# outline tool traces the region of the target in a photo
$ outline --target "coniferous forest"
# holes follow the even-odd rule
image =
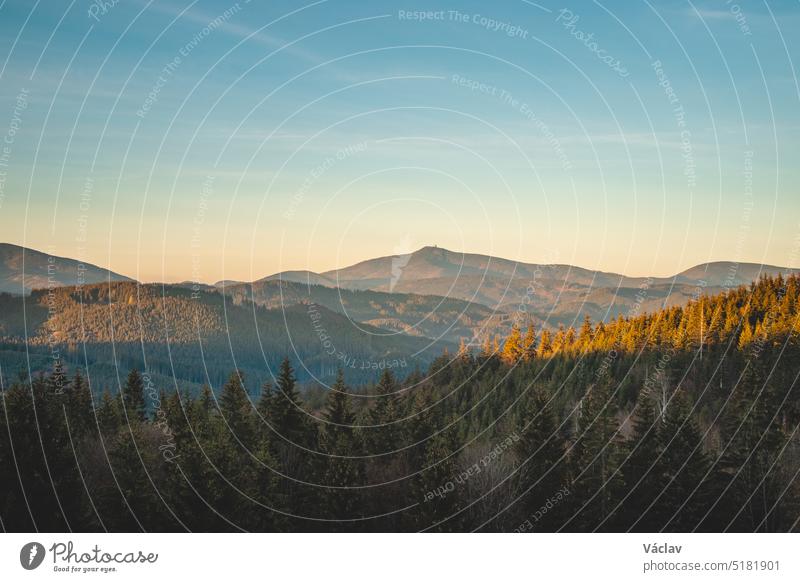
[[[4,531],[318,531],[353,532],[419,531],[552,532],[637,531],[786,532],[800,529],[800,409],[797,386],[800,369],[800,277],[772,277],[710,297],[700,293],[687,305],[595,323],[587,317],[579,327],[539,328],[515,324],[508,336],[445,352],[430,364],[402,377],[387,369],[375,384],[349,387],[342,373],[324,393],[299,384],[291,362],[286,358],[258,394],[247,388],[246,373],[233,370],[223,386],[205,386],[199,394],[157,387],[146,370],[131,370],[120,393],[97,392],[79,367],[56,362],[50,373],[4,380],[0,423],[0,525]]]

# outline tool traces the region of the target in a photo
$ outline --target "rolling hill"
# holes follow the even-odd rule
[[[375,258],[347,267],[317,274],[306,272],[299,278],[296,272],[275,274],[260,280],[311,280],[314,284],[353,290],[364,290],[438,296],[481,304],[493,310],[507,313],[524,312],[546,325],[572,324],[587,314],[595,320],[609,321],[621,314],[631,314],[632,310],[653,311],[665,306],[681,305],[699,291],[705,294],[712,294],[757,280],[759,276],[792,273],[799,270],[751,263],[717,262],[698,265],[669,277],[635,277],[561,264],[530,264],[485,255],[460,253],[436,247],[425,247],[413,253]]]
[[[488,333],[505,335],[510,329],[509,315],[504,312],[497,312],[481,304],[440,296],[347,289],[268,278],[249,284],[237,284],[225,286],[224,292],[232,297],[235,302],[250,301],[271,309],[278,309],[299,304],[314,303],[346,316],[353,322],[363,323],[385,330],[384,335],[404,334],[448,341],[457,344],[462,338],[468,339]]]
[[[233,369],[242,369],[249,381],[247,386],[254,391],[272,376],[283,356],[289,355],[301,381],[331,380],[340,366],[353,383],[376,378],[383,368],[396,368],[401,375],[428,364],[450,344],[404,334],[389,334],[369,324],[355,324],[346,317],[315,303],[297,304],[280,309],[268,309],[248,301],[233,300],[215,290],[196,293],[182,287],[121,282],[33,291],[28,297],[0,294],[0,362],[6,378],[27,369],[26,353],[33,356],[32,372],[43,371],[56,355],[71,363],[88,362],[93,380],[111,387],[132,367],[145,368],[153,375],[185,387],[197,387],[205,382],[218,387]]]
[[[31,290],[51,287],[72,286],[79,284],[90,284],[102,282],[130,281],[132,279],[88,263],[83,263],[73,259],[61,257],[7,243],[0,243],[0,292],[19,294],[28,294]]]

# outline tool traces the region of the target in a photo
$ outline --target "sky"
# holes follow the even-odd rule
[[[326,270],[378,256],[405,253],[430,245],[536,263],[564,263],[633,275],[667,276],[705,261],[724,260],[800,267],[800,92],[795,65],[800,62],[800,3],[794,1],[614,2],[421,2],[289,1],[0,0],[0,240],[94,263],[143,281],[251,280],[286,269]]]

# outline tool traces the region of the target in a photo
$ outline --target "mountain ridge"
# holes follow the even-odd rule
[[[753,282],[762,274],[794,273],[799,270],[770,265],[717,261],[700,264],[668,277],[634,277],[557,263],[548,264],[526,263],[488,255],[457,252],[434,246],[427,246],[407,254],[383,256],[358,262],[352,265],[319,273],[307,270],[286,270],[249,282],[226,280],[213,285],[181,283],[177,286],[210,290],[276,307],[276,296],[287,301],[283,307],[324,295],[313,286],[342,290],[335,305],[329,293],[321,302],[341,315],[348,312],[344,291],[369,291],[383,294],[373,298],[372,311],[361,309],[352,321],[375,324],[382,329],[438,337],[443,331],[450,342],[465,336],[463,321],[487,333],[504,328],[508,323],[480,313],[479,305],[497,313],[500,320],[511,315],[545,326],[571,325],[586,314],[595,320],[607,321],[632,310],[653,311],[662,307],[683,304],[699,291],[709,294]],[[133,280],[107,269],[3,242],[0,246],[0,292],[27,294],[34,288]],[[286,297],[274,293],[282,287],[270,287],[269,283],[289,283],[306,287],[306,300],[296,288]],[[49,260],[55,264],[54,284],[48,277]],[[464,302],[461,313],[453,312],[453,301]],[[425,317],[419,310],[423,303],[433,310]],[[451,302],[444,315],[437,311],[447,300]],[[432,322],[431,317],[438,319],[431,325],[416,325],[420,321]],[[491,324],[476,326],[476,320]],[[409,319],[412,312],[418,316],[417,320]]]
[[[305,282],[302,277],[311,276],[335,286],[336,280],[348,282],[356,278],[351,273],[362,272],[362,279],[386,279],[385,274],[386,267],[392,268],[392,261],[405,274],[410,263],[419,257],[426,260],[430,257],[442,258],[450,256],[460,256],[467,260],[481,262],[480,266],[466,264],[465,273],[488,270],[491,264],[502,267],[501,271],[507,274],[527,272],[531,269],[550,269],[569,270],[582,275],[590,274],[596,277],[619,279],[633,285],[649,280],[656,284],[674,282],[678,283],[697,282],[701,281],[700,272],[723,271],[728,275],[733,268],[736,274],[724,285],[721,273],[714,273],[715,279],[704,281],[710,286],[736,286],[754,280],[752,276],[738,275],[743,270],[750,272],[758,271],[768,274],[780,272],[789,273],[800,272],[800,269],[766,264],[720,260],[700,263],[669,276],[631,276],[615,272],[589,268],[563,263],[532,263],[477,253],[464,253],[434,246],[425,246],[413,252],[405,254],[387,255],[363,260],[344,267],[318,272],[307,270],[290,270],[282,271],[260,278],[255,281],[274,280],[287,280],[295,282]],[[435,274],[420,279],[436,278]],[[402,265],[407,257],[409,261]]]
[[[352,274],[366,269],[370,270],[368,279],[391,280],[384,271],[387,266],[390,274],[393,266],[401,273],[400,279],[407,276],[409,263],[422,258],[430,262],[430,257],[437,258],[441,268],[441,259],[449,257],[463,257],[465,267],[464,274],[472,274],[487,270],[494,264],[494,273],[526,273],[532,269],[567,270],[583,276],[592,275],[599,278],[598,284],[609,278],[625,281],[629,287],[650,280],[652,284],[667,283],[695,283],[703,279],[700,275],[712,271],[712,278],[705,281],[708,286],[735,286],[755,280],[757,274],[798,273],[800,269],[752,262],[741,262],[722,260],[700,263],[669,276],[635,276],[563,263],[532,263],[477,253],[464,253],[435,246],[425,246],[410,253],[381,256],[362,260],[346,266],[319,272],[306,269],[290,269],[270,274],[251,281],[229,279],[212,283],[200,283],[201,286],[215,287],[246,284],[271,280],[278,280],[335,287],[338,279],[351,284],[355,278]],[[37,286],[26,285],[26,290],[46,287],[46,276],[41,275],[41,263],[50,258],[74,268],[79,264],[85,266],[89,277],[84,283],[93,283],[107,281],[110,274],[112,281],[135,281],[136,279],[88,262],[11,243],[0,242],[0,292],[18,292],[16,288],[21,288],[21,266],[16,264],[26,254],[26,262],[33,261],[35,273],[25,273],[26,278],[31,279]],[[15,290],[8,290],[9,270],[19,281],[19,285],[11,285]],[[438,273],[418,279],[432,279],[443,274]],[[73,285],[77,283],[60,281],[65,285]],[[192,282],[185,281],[175,284],[186,285]],[[377,290],[372,285],[360,287]],[[477,267],[468,261],[479,262]],[[95,280],[99,273],[103,280]]]
[[[0,243],[0,292],[16,294],[29,294],[32,290],[50,287],[73,286],[79,284],[91,284],[104,282],[133,281],[133,279],[104,268],[79,260],[55,255],[10,243]]]
[[[665,306],[683,303],[700,289],[703,293],[713,293],[753,282],[762,274],[770,275],[795,273],[799,270],[770,265],[717,261],[700,264],[668,277],[631,277],[620,274],[555,263],[549,264],[524,263],[487,255],[460,253],[437,247],[428,246],[404,255],[390,255],[358,262],[350,266],[319,273],[307,271],[290,271],[274,274],[259,280],[288,280],[345,289],[437,296],[477,303],[498,311],[511,312],[529,308],[538,319],[551,324],[570,323],[585,313],[596,319],[607,320],[630,311],[638,302],[641,309],[650,311]],[[634,294],[643,289],[643,298],[637,299]]]

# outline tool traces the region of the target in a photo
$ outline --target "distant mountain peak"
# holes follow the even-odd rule
[[[107,282],[134,281],[128,277],[86,262],[55,255],[9,243],[0,243],[0,292],[16,294],[27,294],[33,289],[50,287],[69,286]]]
[[[413,253],[411,254],[457,254],[452,251],[443,247],[439,247],[438,245],[428,245],[422,247]]]

